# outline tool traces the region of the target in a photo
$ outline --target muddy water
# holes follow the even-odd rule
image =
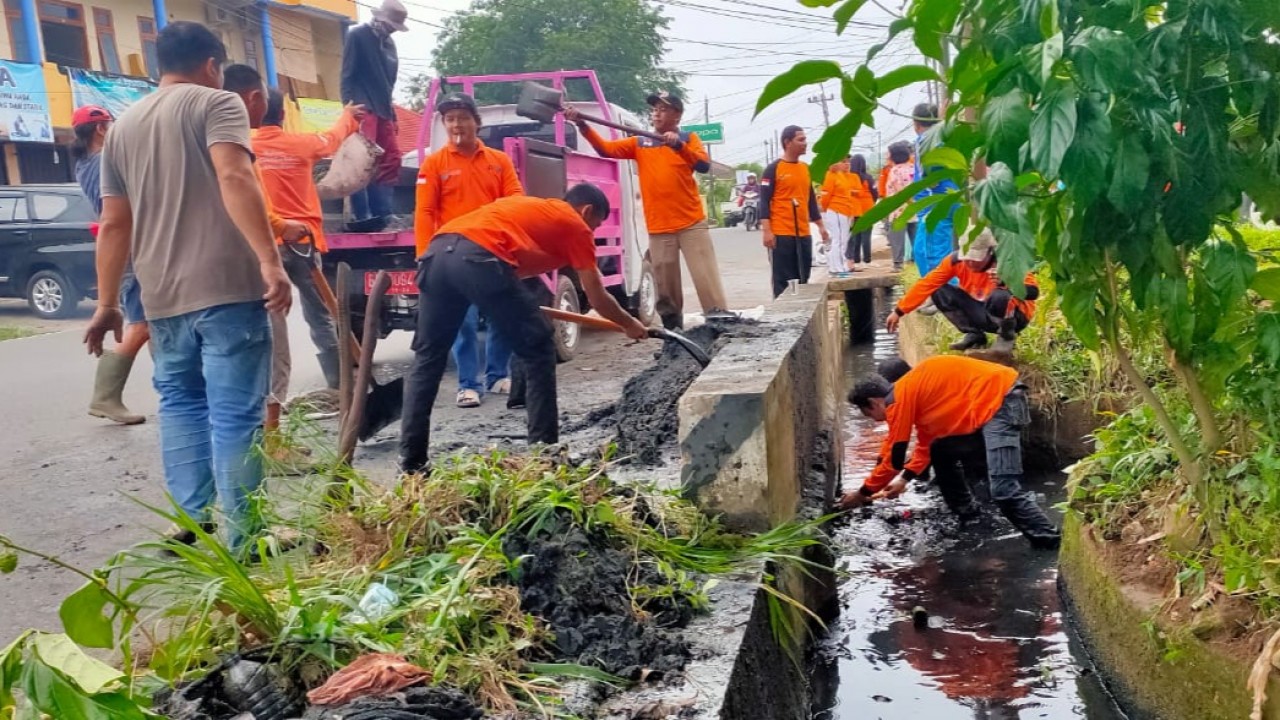
[[[1118,719],[1127,717],[1113,703],[1068,624],[1056,586],[1056,559],[1053,554],[1034,550],[995,512],[963,530],[955,523],[934,489],[917,485],[902,498],[861,510],[836,530],[841,569],[849,574],[841,587],[841,613],[815,652],[815,720],[942,720],[1062,718]],[[844,474],[847,487],[860,483],[874,464],[885,428],[850,409],[846,416]],[[881,331],[873,344],[847,350],[849,382],[873,370],[876,360],[895,354],[894,338]],[[1061,473],[1027,479],[1028,489],[1041,494],[1042,506],[1062,499]]]

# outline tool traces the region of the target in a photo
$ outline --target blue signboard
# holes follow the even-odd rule
[[[99,73],[76,68],[67,68],[72,90],[73,103],[75,107],[94,105],[105,108],[117,119],[133,104],[155,90],[156,85],[148,79]]]
[[[39,65],[0,60],[0,141],[53,143],[54,138],[43,68]]]

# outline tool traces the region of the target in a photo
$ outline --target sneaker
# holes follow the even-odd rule
[[[952,350],[961,351],[986,347],[988,343],[987,336],[983,333],[967,333],[958,341],[949,346]]]
[[[199,539],[194,531],[173,523],[162,535],[162,540],[167,543],[179,544],[193,547]],[[212,522],[201,522],[199,527],[207,534],[216,534],[216,525]],[[176,557],[176,553],[170,550],[162,550],[164,555]]]

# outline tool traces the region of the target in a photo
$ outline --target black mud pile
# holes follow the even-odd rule
[[[663,459],[664,450],[675,443],[678,431],[678,400],[703,370],[698,362],[677,343],[667,340],[654,365],[626,381],[620,402],[612,409],[617,425],[617,439],[622,456],[642,465],[658,465]],[[723,325],[707,323],[683,334],[713,354],[718,340],[727,330]]]
[[[639,613],[627,591],[629,576],[633,587],[665,588],[670,584],[650,569],[633,565],[633,555],[605,544],[575,527],[533,538],[511,536],[504,544],[504,552],[511,558],[523,557],[520,568],[519,586],[522,610],[544,620],[555,635],[553,650],[560,660],[591,666],[628,679],[655,679],[682,669],[690,658],[690,648],[678,629],[688,623],[694,612],[687,598],[665,592],[662,597],[638,598]]]
[[[465,694],[451,689],[416,687],[389,696],[360,698],[342,706],[326,707],[312,707],[301,720],[477,720],[483,717],[483,712],[477,708]]]

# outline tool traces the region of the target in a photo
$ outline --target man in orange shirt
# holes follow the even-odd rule
[[[298,292],[304,318],[310,329],[311,339],[317,350],[317,357],[328,387],[336,390],[339,383],[339,347],[335,320],[316,283],[312,270],[321,268],[321,254],[327,251],[323,229],[323,210],[313,179],[314,163],[333,154],[346,138],[357,131],[365,112],[363,106],[348,105],[330,130],[319,133],[287,133],[283,128],[285,118],[284,95],[276,89],[268,94],[262,125],[253,132],[252,144],[267,196],[275,212],[287,219],[304,223],[308,234],[297,241],[286,242],[283,237],[277,237],[285,269]]]
[[[647,338],[647,328],[623,309],[604,286],[597,264],[594,231],[610,214],[609,200],[599,188],[585,183],[571,188],[563,200],[516,196],[502,198],[442,225],[420,259],[417,280],[421,301],[413,347],[416,356],[407,381],[400,440],[400,468],[407,473],[423,472],[428,465],[430,415],[453,341],[470,305],[476,305],[511,343],[514,354],[521,360],[527,379],[526,401],[529,443],[556,443],[559,431],[556,392],[556,361],[552,327],[541,311],[534,293],[521,281],[565,266],[574,269],[591,306],[602,316],[622,326],[631,339]]]
[[[587,125],[574,107],[565,110],[565,118],[577,124],[581,134],[602,157],[636,160],[647,226],[650,237],[649,254],[656,287],[656,309],[667,329],[677,329],[683,326],[683,291],[679,255],[684,254],[704,315],[724,314],[727,305],[706,216],[693,173],[711,171],[709,157],[697,135],[678,130],[684,107],[682,98],[662,91],[648,97],[654,131],[665,138],[661,143],[648,138],[630,137],[618,140],[606,140]]]
[[[474,98],[464,92],[446,94],[436,105],[448,139],[446,145],[425,159],[417,179],[415,230],[416,256],[421,258],[439,228],[454,219],[502,197],[523,195],[524,191],[510,159],[505,153],[485,146],[478,136],[480,117]],[[453,353],[458,370],[459,384],[456,401],[459,408],[479,407],[484,392],[505,393],[510,391],[510,369],[511,351],[505,339],[491,325],[486,340],[485,377],[481,380],[478,336],[479,313],[474,306],[468,312],[453,346]]]
[[[1060,540],[1059,532],[1021,485],[1022,473],[1021,431],[1030,421],[1025,388],[1012,368],[964,356],[945,355],[926,358],[892,385],[876,374],[856,384],[848,399],[866,416],[890,424],[877,466],[859,489],[846,493],[839,503],[845,508],[855,508],[877,498],[894,498],[932,462],[933,472],[947,505],[964,520],[979,514],[964,475],[987,477],[991,498],[1010,522],[1037,548],[1056,549]],[[915,449],[909,460],[907,452],[913,429],[916,435]]]
[[[1025,277],[1026,299],[1015,298],[1008,288],[996,275],[996,240],[989,231],[983,231],[971,244],[966,253],[952,252],[933,270],[909,289],[886,320],[886,328],[891,332],[896,332],[901,318],[918,308],[930,299],[949,321],[965,334],[961,340],[951,345],[952,349],[960,351],[987,346],[987,332],[997,332],[998,340],[992,350],[1011,353],[1016,334],[1026,327],[1035,312],[1035,302],[1040,292],[1033,272]]]
[[[807,285],[812,265],[812,239],[810,223],[818,223],[823,244],[829,246],[831,241],[828,230],[821,223],[821,214],[807,164],[798,159],[807,152],[807,139],[803,129],[795,125],[784,128],[781,134],[783,157],[768,166],[761,181],[760,216],[764,247],[770,249],[773,297],[778,297],[793,279]]]

